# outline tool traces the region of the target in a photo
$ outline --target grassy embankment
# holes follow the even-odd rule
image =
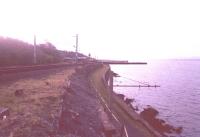
[[[63,87],[66,82],[68,78],[74,71],[74,69],[67,69],[58,73],[49,75],[45,77],[39,79],[35,79],[29,78],[19,80],[13,83],[8,85],[4,85],[0,86],[0,106],[9,108],[10,114],[6,119],[7,120],[0,121],[0,136],[20,137],[25,136],[36,136],[41,137],[46,136],[50,136],[51,132],[55,132],[55,128],[53,124],[55,119],[58,118],[58,114],[60,109],[61,97],[63,93]],[[20,89],[24,92],[18,96],[15,95],[15,91]]]
[[[122,101],[117,98],[116,95],[113,95],[112,106],[113,113],[120,119],[121,123],[126,123],[133,128],[137,129],[140,132],[145,136],[148,137],[153,137],[154,135],[150,130],[145,127],[143,123],[140,122],[138,114],[137,114],[131,109]],[[109,94],[108,88],[105,87],[102,80],[102,76],[105,75],[106,72],[109,68],[109,66],[105,66],[101,68],[95,71],[96,72],[92,74],[90,78],[92,81],[94,85],[94,86],[107,103],[108,105],[109,96],[108,92]]]

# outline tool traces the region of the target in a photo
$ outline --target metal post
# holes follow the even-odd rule
[[[35,65],[37,63],[36,50],[36,36],[34,34],[34,61],[33,59]]]

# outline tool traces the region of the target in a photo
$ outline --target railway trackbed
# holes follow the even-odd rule
[[[74,63],[58,63],[56,64],[51,64],[39,65],[23,66],[8,67],[4,67],[0,68],[0,75],[4,74],[13,73],[21,72],[30,71],[38,70],[49,69],[55,68],[70,67],[80,65],[84,65],[81,63],[76,64]]]

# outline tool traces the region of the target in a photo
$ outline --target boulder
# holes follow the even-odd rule
[[[17,89],[15,92],[15,96],[22,96],[24,93],[23,89]]]
[[[125,101],[126,104],[130,105],[134,100],[135,99],[132,99],[126,98]]]
[[[157,110],[151,107],[147,108],[146,108],[139,114],[145,119],[151,119],[156,117],[159,113]]]
[[[140,113],[141,117],[145,120],[156,130],[162,134],[167,133],[175,133],[180,134],[182,131],[182,127],[179,127],[177,128],[171,125],[166,123],[164,120],[157,118],[156,117],[159,113],[158,111],[150,106],[150,107],[145,109]]]

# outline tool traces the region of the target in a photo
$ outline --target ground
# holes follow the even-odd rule
[[[56,124],[56,118],[59,117],[61,99],[63,92],[63,86],[74,71],[73,67],[68,69],[62,69],[42,71],[22,73],[5,76],[3,76],[4,80],[1,79],[0,92],[0,107],[4,107],[9,108],[10,115],[4,120],[0,120],[0,136],[5,137],[3,136],[16,137],[22,137],[35,136],[40,137],[49,136],[55,132]],[[21,92],[19,95],[15,95],[17,90]]]
[[[0,76],[0,107],[8,108],[10,113],[4,120],[0,120],[0,137],[106,137],[122,137],[120,134],[126,135],[123,129],[124,123],[128,131],[129,137],[153,137],[153,135],[142,123],[138,121],[137,116],[131,112],[126,110],[130,110],[126,104],[116,99],[112,104],[113,112],[119,120],[117,123],[116,120],[107,109],[101,99],[102,96],[108,104],[108,95],[106,87],[102,81],[102,77],[108,69],[108,66],[104,66],[100,64],[91,64],[93,65],[88,65],[70,68],[49,70],[43,70],[31,72],[26,72]],[[129,116],[133,114],[135,118]]]

